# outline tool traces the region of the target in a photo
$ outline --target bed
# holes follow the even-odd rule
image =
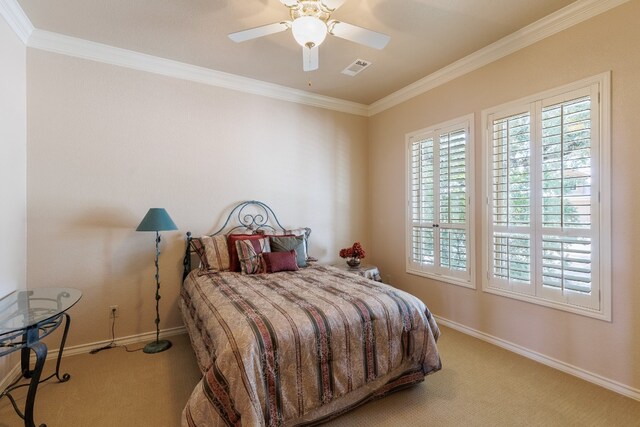
[[[188,232],[184,281],[181,291],[180,308],[203,377],[193,391],[182,413],[182,426],[291,426],[319,424],[367,402],[420,382],[428,375],[442,368],[436,344],[440,332],[428,308],[416,297],[387,285],[325,265],[309,262],[309,229],[288,230],[281,226],[273,211],[262,202],[250,201],[234,206],[221,229],[209,236],[195,240]],[[233,271],[233,255],[223,253],[233,246],[238,250],[241,272]],[[228,244],[240,228],[246,238],[238,237],[241,243]],[[292,249],[277,245],[281,241],[299,245]],[[192,268],[194,251],[198,256],[199,267]],[[234,218],[240,225],[231,227],[230,223]],[[249,247],[249,256],[244,252],[243,245]]]

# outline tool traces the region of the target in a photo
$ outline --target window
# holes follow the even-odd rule
[[[470,183],[472,158],[471,132],[473,120],[473,115],[409,134],[406,136],[408,153],[407,240],[407,272],[434,278],[438,280],[474,288],[472,277],[473,256],[471,199],[472,189]]]
[[[487,174],[484,187],[487,207],[483,217],[485,226],[484,241],[486,275],[483,285],[484,290],[566,310],[610,320],[610,206],[608,201],[609,189],[609,73],[592,78],[520,101],[483,112],[483,123],[487,126],[484,141]]]

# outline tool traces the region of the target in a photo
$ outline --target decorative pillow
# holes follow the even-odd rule
[[[260,254],[270,252],[269,238],[260,238],[258,239],[252,239],[236,240],[235,243],[242,274],[255,274],[264,272],[260,257]]]
[[[296,254],[297,267],[306,267],[307,264],[304,246],[305,241],[304,236],[292,236],[270,236],[270,244],[272,252],[287,252],[294,250]]]
[[[309,250],[308,245],[309,239],[311,232],[311,228],[295,228],[297,229],[281,230],[277,230],[267,229],[261,230],[261,234],[269,236],[300,236],[304,237],[304,253],[305,261],[309,256]]]
[[[298,269],[296,250],[291,250],[286,252],[266,252],[261,254],[264,272],[271,273],[282,271],[297,271]]]
[[[222,235],[218,235],[216,236],[205,236],[191,239],[191,246],[200,259],[200,268],[207,270],[218,271],[229,271],[229,254],[226,236]]]
[[[229,258],[229,270],[232,271],[240,272],[241,268],[238,256],[237,248],[235,243],[239,240],[257,240],[265,237],[261,235],[232,234],[227,235],[228,242]]]

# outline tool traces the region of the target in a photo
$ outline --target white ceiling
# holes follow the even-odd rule
[[[336,19],[390,35],[391,42],[381,51],[329,36],[320,47],[320,68],[313,72],[303,72],[301,48],[294,40],[290,31],[236,44],[226,34],[248,28],[289,19],[287,7],[277,0],[17,0],[21,7],[36,28],[237,75],[251,78],[327,96],[368,105],[490,44],[574,2],[574,0],[349,0],[331,16]],[[373,64],[355,77],[345,76],[340,72],[357,58],[368,60]]]

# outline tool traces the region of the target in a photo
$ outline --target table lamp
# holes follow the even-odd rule
[[[159,353],[171,347],[171,342],[167,340],[159,340],[159,325],[160,321],[159,312],[160,289],[159,268],[159,259],[160,251],[159,246],[161,239],[159,231],[173,230],[177,230],[177,227],[164,208],[151,208],[147,213],[135,231],[156,231],[156,247],[155,264],[156,272],[155,276],[156,282],[156,340],[147,344],[143,350],[146,353]]]

